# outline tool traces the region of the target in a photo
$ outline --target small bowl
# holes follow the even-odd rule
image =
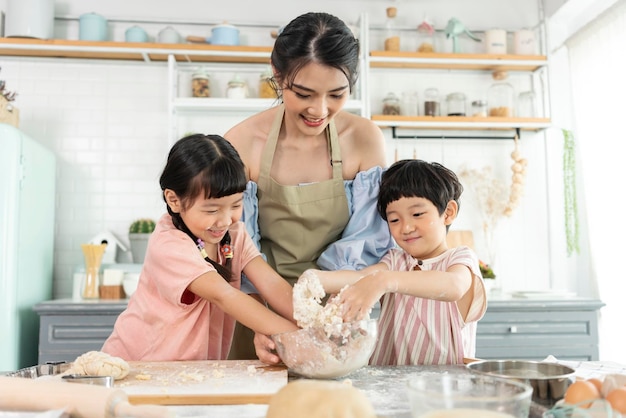
[[[139,278],[139,273],[126,273],[123,278],[122,285],[125,293],[127,297],[130,297],[136,290],[138,286]]]
[[[573,380],[574,376],[575,370],[569,367],[554,363],[532,361],[514,360],[483,360],[468,364],[466,367],[475,372],[492,376],[518,381],[530,385],[533,389],[533,393],[532,400],[541,405],[548,406],[552,406],[559,400],[564,397],[565,392]]]
[[[336,378],[344,376],[368,364],[370,357],[374,350],[377,337],[377,319],[366,320],[329,325],[325,327],[308,328],[290,332],[272,335],[278,354],[289,370],[305,377],[314,378]]]
[[[505,417],[528,418],[530,409],[532,388],[527,384],[490,376],[470,373],[428,373],[412,376],[408,381],[408,396],[412,417],[416,418],[427,417],[456,417],[460,418],[479,417]]]

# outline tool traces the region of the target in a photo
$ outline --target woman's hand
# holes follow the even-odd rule
[[[274,365],[279,363],[282,361],[279,356],[275,352],[276,346],[273,340],[269,336],[259,333],[255,333],[254,340],[253,340],[257,357],[264,363]]]
[[[340,298],[339,302],[343,307],[343,317],[344,321],[349,321],[362,320],[370,313],[373,306],[382,296],[386,291],[386,286],[379,275],[379,271],[375,271],[363,277],[360,280],[346,288],[340,294]]]

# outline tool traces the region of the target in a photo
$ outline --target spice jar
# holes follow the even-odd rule
[[[430,53],[434,52],[434,35],[435,31],[434,28],[427,17],[424,17],[424,20],[418,25],[417,32],[417,43],[418,45],[417,52],[426,53]]]
[[[192,97],[210,97],[210,78],[208,74],[203,70],[197,70],[192,76]]]
[[[448,94],[446,98],[447,110],[447,116],[466,116],[466,97],[464,93],[458,92]]]
[[[248,97],[248,89],[246,81],[241,79],[236,73],[235,76],[228,83],[227,91],[226,96],[231,99],[244,99]]]
[[[471,102],[471,108],[472,112],[471,113],[473,117],[486,117],[487,115],[487,102],[483,100],[476,100]]]
[[[505,71],[495,71],[492,76],[496,82],[492,84],[488,91],[488,98],[489,116],[494,117],[513,117],[514,101],[515,101],[514,92],[512,85],[506,82],[507,74]]]
[[[273,75],[271,69],[268,68],[267,70],[263,72],[260,76],[259,83],[259,98],[277,98],[277,93],[274,87],[272,79]]]
[[[424,97],[425,97],[424,106],[424,116],[440,116],[439,91],[435,88],[429,88],[425,90]]]
[[[401,115],[400,106],[400,102],[397,96],[393,92],[389,92],[383,100],[383,115]]]

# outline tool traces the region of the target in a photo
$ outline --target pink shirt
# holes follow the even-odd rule
[[[486,295],[477,258],[474,252],[467,247],[458,247],[449,250],[437,257],[422,261],[421,270],[431,270],[446,271],[451,265],[460,264],[468,266],[473,274],[472,285],[475,294],[465,321],[458,309],[456,302],[447,302],[421,298],[397,293],[386,293],[381,299],[381,312],[378,325],[379,335],[375,349],[369,363],[373,365],[418,365],[441,364],[462,364],[464,357],[473,357],[475,353],[476,322],[483,316],[486,310]],[[390,270],[401,271],[411,271],[418,261],[401,249],[396,248],[389,251],[381,260]]]
[[[117,318],[112,335],[105,341],[102,351],[129,361],[208,360],[226,359],[232,342],[235,320],[210,302],[192,294],[194,298],[190,304],[181,303],[181,299],[189,284],[202,274],[216,270],[201,255],[195,244],[188,235],[175,228],[170,215],[165,213],[161,218],[150,238],[144,263],[136,292],[130,298],[127,309]],[[234,255],[232,263],[233,280],[229,283],[239,290],[242,270],[253,258],[261,256],[242,223],[238,222],[231,226],[230,231]]]

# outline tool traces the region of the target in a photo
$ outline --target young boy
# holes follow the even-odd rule
[[[387,222],[392,236],[400,248],[393,248],[376,264],[359,271],[331,271],[307,270],[302,276],[316,274],[327,293],[338,293],[344,286],[349,285],[341,294],[345,321],[358,320],[366,316],[376,301],[380,300],[379,337],[369,364],[378,365],[437,364],[462,364],[464,357],[473,357],[475,353],[476,322],[483,316],[486,309],[486,296],[476,254],[467,247],[448,248],[446,241],[447,231],[458,214],[460,197],[463,188],[455,173],[440,164],[416,160],[403,160],[395,163],[383,174],[378,199],[378,212]]]

